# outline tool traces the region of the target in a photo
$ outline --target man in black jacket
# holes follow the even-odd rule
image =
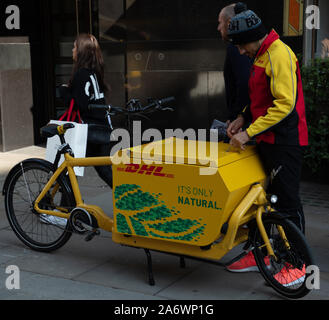
[[[240,54],[236,46],[230,43],[227,35],[230,19],[236,15],[234,9],[236,4],[232,4],[225,7],[220,11],[218,18],[218,31],[220,32],[222,39],[228,43],[225,63],[224,68],[224,75],[228,113],[228,119],[230,122],[236,119],[239,113],[249,104],[248,83],[252,63],[251,59],[246,56]]]

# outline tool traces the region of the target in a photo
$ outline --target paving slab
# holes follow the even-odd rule
[[[270,288],[266,286],[264,280],[260,274],[261,273],[254,272],[242,274],[237,274],[231,273],[220,267],[204,264],[179,281],[164,289],[159,292],[158,295],[165,298],[171,299],[175,296],[175,299],[200,300],[255,300],[265,300],[274,299],[276,296],[275,292]]]
[[[136,292],[132,292],[124,290],[86,283],[52,276],[47,276],[32,272],[20,271],[20,290],[10,290],[0,287],[0,300],[98,300],[162,300],[163,298]],[[0,283],[5,284],[8,276],[5,272],[5,268],[0,267]]]

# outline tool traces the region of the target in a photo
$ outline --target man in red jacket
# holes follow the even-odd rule
[[[298,61],[292,50],[280,40],[278,34],[273,30],[267,32],[260,18],[252,11],[241,5],[241,10],[236,9],[237,14],[231,21],[229,28],[228,35],[233,44],[237,46],[241,54],[245,54],[254,60],[249,81],[249,87],[250,103],[236,120],[232,122],[227,131],[233,146],[243,149],[246,143],[255,137],[264,167],[270,176],[270,180],[267,192],[279,196],[275,209],[282,213],[287,214],[300,230],[305,233],[305,222],[302,205],[299,196],[299,187],[302,164],[303,148],[308,145],[308,131],[306,122],[304,101],[300,71]],[[229,271],[237,272],[254,271],[258,270],[252,254],[250,254],[228,267]],[[244,132],[242,129],[247,120],[252,123]]]

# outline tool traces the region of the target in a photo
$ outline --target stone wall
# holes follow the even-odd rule
[[[33,117],[30,109],[32,108],[33,102],[31,71],[30,46],[27,38],[23,37],[17,38],[0,38],[0,152],[9,151],[32,145],[34,144],[33,129]]]

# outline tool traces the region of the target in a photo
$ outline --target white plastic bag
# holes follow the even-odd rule
[[[75,158],[84,158],[86,155],[87,144],[88,128],[88,124],[81,124],[72,122],[75,127],[66,131],[65,136],[65,140],[70,146],[73,151]],[[59,146],[61,145],[60,140],[58,135],[47,139],[46,154],[46,160],[47,160],[53,163],[55,159]],[[74,169],[76,176],[84,176],[84,167],[75,167]],[[67,123],[71,122],[63,121],[51,120],[49,124],[56,124],[61,125]],[[61,165],[64,160],[64,156],[62,155],[58,165]]]

